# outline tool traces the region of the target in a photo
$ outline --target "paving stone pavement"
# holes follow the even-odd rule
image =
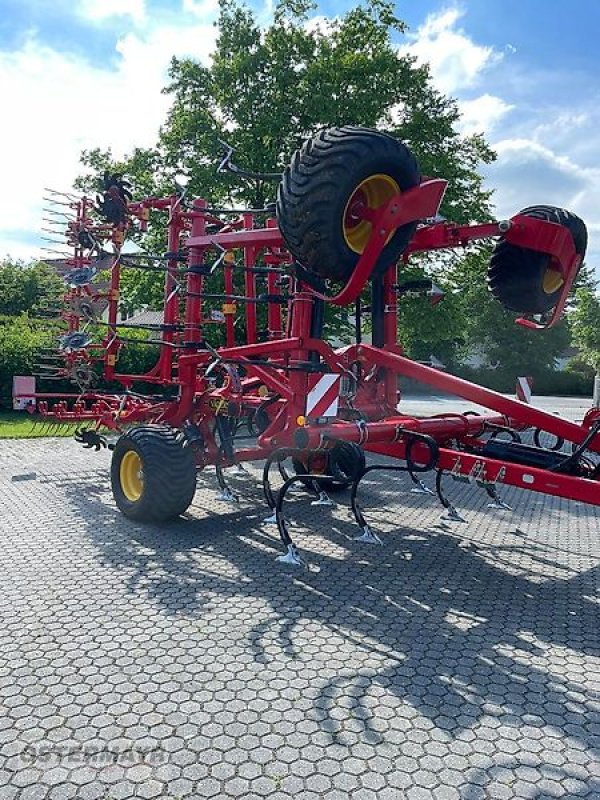
[[[87,452],[70,440],[0,442],[0,799],[211,798],[446,800],[600,797],[600,509],[512,490],[503,493],[515,511],[488,511],[486,494],[459,483],[449,490],[469,521],[465,524],[443,523],[434,499],[413,494],[404,477],[381,478],[361,492],[368,518],[384,542],[379,548],[352,541],[357,532],[341,495],[336,509],[317,508],[301,495],[285,506],[296,542],[312,566],[308,571],[293,570],[275,562],[279,547],[274,530],[266,526],[257,469],[231,479],[241,497],[234,506],[216,500],[214,474],[200,474],[194,503],[186,517],[169,525],[145,526],[127,521],[113,506],[108,480],[109,452]],[[14,474],[36,473],[36,479],[12,481]]]

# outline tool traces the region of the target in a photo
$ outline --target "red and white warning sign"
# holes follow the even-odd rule
[[[305,417],[332,417],[337,416],[341,384],[341,375],[327,374],[317,378],[307,397]]]
[[[530,403],[532,398],[533,377],[518,377],[516,384],[516,398],[521,401],[526,403]]]
[[[32,376],[13,376],[13,410],[24,410],[30,407],[35,407],[36,401],[35,397],[36,387],[36,379]]]

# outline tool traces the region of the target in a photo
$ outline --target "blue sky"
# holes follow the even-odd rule
[[[26,258],[38,255],[43,187],[69,188],[78,171],[78,156],[83,148],[111,146],[116,154],[154,143],[169,102],[161,93],[169,58],[175,53],[208,61],[215,35],[216,0],[0,0],[0,107],[4,110],[0,139],[0,168],[3,190],[0,194],[0,253]],[[461,130],[482,132],[498,154],[498,161],[485,172],[489,187],[494,188],[497,216],[505,217],[532,203],[550,203],[568,207],[586,219],[591,238],[588,262],[600,267],[600,93],[597,32],[600,28],[600,4],[595,0],[572,0],[568,5],[539,0],[399,0],[396,13],[409,24],[409,33],[397,43],[431,65],[434,81],[441,90],[457,98],[463,114]],[[330,16],[343,12],[353,4],[324,0],[315,13]],[[264,21],[269,20],[270,1],[254,5]]]

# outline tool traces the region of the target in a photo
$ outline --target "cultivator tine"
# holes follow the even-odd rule
[[[283,464],[283,461],[278,461],[277,466],[279,473],[284,482],[288,480],[290,476]],[[293,494],[296,490],[296,486],[291,486],[288,494]],[[274,515],[268,518],[270,522],[275,523],[275,519]],[[291,498],[286,497],[286,500],[290,500]],[[316,494],[316,490],[314,493]]]
[[[511,511],[513,510],[511,506],[503,501],[498,495],[495,486],[484,486],[486,492],[491,499],[492,502],[487,504],[487,508],[493,510],[504,510]]]
[[[382,545],[383,543],[377,534],[367,525],[362,528],[363,532],[359,535],[354,537],[353,541],[369,544],[375,544]]]
[[[445,509],[440,518],[445,521],[465,523],[468,521],[460,515],[456,508],[445,495],[442,489],[442,480],[445,470],[439,469],[436,476],[436,492],[441,504]]]
[[[216,475],[220,490],[217,496],[217,499],[223,502],[235,503],[239,502],[239,498],[236,496],[227,483],[224,476],[222,465],[218,462],[215,466]]]
[[[295,483],[303,482],[305,476],[301,475],[294,475],[286,480],[278,493],[274,510],[275,519],[282,544],[286,550],[285,554],[277,558],[278,562],[307,569],[307,565],[300,555],[289,533],[288,527],[283,512],[283,505],[286,495],[290,488]]]
[[[385,469],[385,467],[374,465],[363,470],[361,474],[357,476],[352,485],[350,500],[350,507],[361,533],[352,540],[368,544],[377,544],[381,545],[382,541],[368,524],[361,507],[358,502],[357,494],[360,483],[367,473],[377,470]],[[392,468],[398,470],[405,471],[404,467]]]
[[[46,207],[42,209],[44,213],[49,214],[56,218],[61,217],[62,220],[55,219],[57,223],[65,221],[69,222],[75,220],[75,215],[72,213],[69,214],[63,211],[58,210],[51,207]],[[46,222],[51,221],[44,218],[42,219]]]
[[[318,499],[311,501],[311,506],[316,506],[335,507],[335,503],[331,499],[325,491],[319,490],[318,495]]]
[[[425,484],[421,479],[417,477],[409,466],[408,473],[412,481],[415,485],[411,490],[412,494],[428,495],[432,496],[436,493]]]
[[[306,569],[307,565],[300,555],[296,547],[292,542],[287,547],[285,555],[281,555],[277,557],[277,561],[280,563],[302,568]]]

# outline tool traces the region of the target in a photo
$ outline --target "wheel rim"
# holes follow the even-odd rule
[[[549,267],[545,270],[543,278],[543,291],[547,294],[552,294],[562,287],[564,283],[563,275],[557,270]]]
[[[131,502],[135,502],[139,500],[143,492],[144,486],[144,479],[141,459],[137,452],[130,450],[123,456],[120,466],[120,482],[122,490],[126,498]]]
[[[393,178],[384,174],[374,174],[362,181],[352,194],[345,206],[343,218],[343,232],[345,241],[348,247],[357,254],[362,254],[370,238],[372,229],[372,222],[361,215],[377,210],[387,203],[394,195],[401,192],[399,185]],[[391,232],[385,244],[393,237]]]

